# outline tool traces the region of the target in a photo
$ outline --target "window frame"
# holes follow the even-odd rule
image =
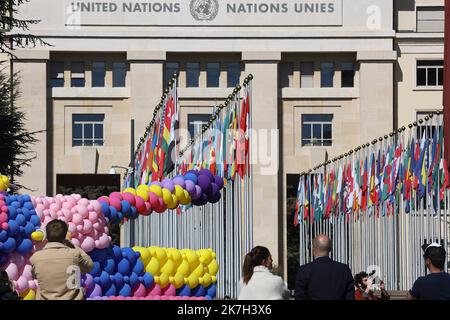
[[[126,87],[127,69],[127,62],[125,61],[116,61],[112,63],[112,87],[115,88],[121,88]],[[123,69],[123,85],[116,85],[117,70],[119,69]],[[123,65],[123,68],[117,68],[116,66],[120,64]]]
[[[416,24],[415,29],[416,33],[443,33],[445,28],[445,10],[445,6],[439,5],[435,5],[429,4],[431,5],[416,5],[416,11],[415,9],[416,15]],[[419,20],[419,11],[425,9],[430,9],[433,8],[442,8],[443,14],[444,14],[444,18],[442,19],[423,19]],[[444,23],[444,27],[442,31],[419,31],[419,21],[443,21]]]
[[[299,66],[300,74],[300,88],[304,88],[306,89],[315,87],[314,83],[315,63],[312,61],[302,61]],[[306,80],[306,76],[311,77],[312,82],[311,85],[312,86],[304,86],[304,82],[303,81],[302,82],[304,75]],[[306,74],[305,70],[303,67],[307,65],[309,65],[313,68],[311,68],[312,74]]]
[[[301,115],[301,147],[333,147],[333,124],[334,114],[317,114],[305,113]],[[314,125],[318,125],[319,123],[321,132],[321,137],[318,141],[321,145],[314,145]],[[323,120],[322,121],[304,120],[304,116],[324,116],[322,117],[330,116],[331,120],[327,121]],[[324,125],[331,125],[331,139],[324,139]],[[304,135],[305,137],[304,126],[310,126],[309,131],[311,137],[305,140]],[[324,145],[324,142],[329,142],[331,145]]]
[[[82,88],[86,87],[86,65],[85,61],[71,61],[71,66],[70,70],[71,74],[71,87],[76,88]],[[81,72],[74,72],[74,65],[76,64],[80,64],[82,67],[83,71]],[[83,85],[74,85],[74,81],[82,79],[83,81]],[[82,74],[83,76],[81,77],[80,75]],[[79,76],[74,76],[77,75]]]
[[[221,68],[221,63],[216,61],[211,61],[206,63],[206,87],[209,88],[219,88],[220,86]],[[211,86],[209,82],[210,76],[210,70],[209,65],[211,65],[212,64],[217,64],[218,66],[217,71],[218,69],[217,86]]]
[[[200,133],[203,126],[207,125],[207,124],[211,117],[211,114],[205,113],[188,113],[187,116],[187,127],[188,131],[191,136],[190,139],[192,139],[194,138],[196,133],[195,129],[196,129],[194,124],[191,120],[192,117],[203,117],[207,120],[205,121],[194,121],[200,123],[201,123],[201,127],[199,131],[197,131],[197,134]],[[193,130],[194,136],[192,136],[190,128],[191,126],[191,122],[193,125]]]
[[[240,62],[227,62],[226,65],[227,83],[227,88],[233,88],[237,86],[240,83],[242,66]],[[230,70],[232,70],[234,69],[229,67],[231,66],[238,67],[236,68],[237,74],[236,73],[237,79],[237,83],[233,85],[230,85]],[[220,85],[220,65],[219,67],[219,87]]]
[[[72,147],[100,147],[104,146],[105,142],[105,137],[104,126],[105,114],[89,113],[72,113],[72,138],[71,136],[72,143]],[[101,116],[103,120],[76,120],[74,116]],[[74,133],[75,125],[81,125],[81,138],[75,138]],[[92,138],[85,138],[85,128],[88,126],[92,126]],[[101,125],[102,127],[101,132],[102,130],[102,139],[96,137],[96,125]],[[79,145],[75,144],[75,141],[79,141],[81,144]],[[89,141],[93,144],[87,144],[86,141]],[[97,144],[99,140],[101,140],[101,144]]]
[[[336,67],[336,63],[333,61],[323,61],[319,63],[321,64],[320,65],[321,80],[320,82],[321,88],[334,88],[335,86],[335,81]],[[324,80],[323,76],[324,78],[323,66],[326,64],[331,64],[332,66],[331,71],[332,69],[332,77],[331,82],[332,80],[332,85],[330,86],[324,86],[323,84]]]
[[[341,77],[341,88],[353,88],[355,87],[355,83],[356,67],[354,62],[342,62],[340,63]],[[344,86],[344,72],[347,72],[345,71],[350,71],[353,73],[352,82],[352,86]],[[351,65],[351,69],[347,67]]]
[[[65,86],[65,81],[64,76],[65,70],[64,61],[51,61],[50,64],[50,87],[54,88],[63,87]],[[55,70],[54,67],[57,64],[63,67],[62,68],[61,70]],[[62,85],[55,85],[53,84],[57,81],[61,81],[62,79]],[[54,77],[54,71],[58,71],[56,72],[56,77]],[[61,72],[57,72],[59,71],[61,71]]]
[[[173,74],[176,73],[178,76],[180,72],[180,62],[174,61],[168,61],[164,63],[163,78],[163,88],[165,88],[168,86],[168,82],[172,79]],[[169,65],[176,65],[176,68],[171,68],[173,67],[168,68]],[[167,70],[175,70],[175,71],[168,74]],[[178,83],[177,81],[177,85],[178,87]]]
[[[96,88],[102,88],[106,86],[106,62],[104,61],[94,61],[92,62],[91,81],[91,87]],[[98,82],[101,84],[102,82],[102,85],[98,85],[97,83],[94,83],[94,73],[95,75],[100,70],[94,70],[100,68],[97,66],[97,67],[94,65],[100,65],[101,63],[103,66],[103,67],[100,71],[102,74],[103,74],[103,78],[102,81]],[[96,81],[100,79],[95,80]]]
[[[443,90],[443,85],[439,85],[439,69],[442,69],[442,72],[444,72],[444,60],[442,59],[425,59],[417,58],[415,61],[415,74],[414,72],[415,80],[415,89],[422,90]],[[431,68],[436,68],[437,72],[436,73],[436,85],[428,85],[428,69],[430,69]],[[426,70],[425,79],[426,85],[419,85],[418,82],[418,73],[419,69],[424,69]],[[442,66],[437,65],[431,66],[419,66],[418,63],[425,61],[442,61]],[[443,77],[444,79],[444,75],[443,73]],[[444,80],[443,78],[442,81]]]
[[[200,62],[186,62],[186,88],[199,88],[200,86]],[[190,85],[189,82],[189,70],[194,71],[196,70],[197,71],[196,78],[196,85]],[[196,65],[196,68],[192,68],[189,67],[194,65]]]

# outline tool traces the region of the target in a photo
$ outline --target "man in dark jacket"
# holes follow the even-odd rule
[[[296,279],[295,292],[295,299],[300,300],[354,300],[355,291],[354,284],[354,280],[351,271],[347,265],[334,261],[329,256],[331,249],[331,240],[325,235],[319,235],[313,239],[313,251],[314,261],[305,265],[299,267]]]

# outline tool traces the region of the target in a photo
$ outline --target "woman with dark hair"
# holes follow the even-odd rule
[[[0,300],[20,300],[20,298],[17,294],[15,290],[13,285],[9,279],[9,277],[6,271],[2,269],[0,269]]]
[[[290,293],[281,277],[275,275],[270,272],[272,268],[272,257],[269,250],[265,247],[257,246],[250,251],[245,257],[243,268],[243,276],[241,282],[241,290],[238,299],[241,300],[276,300],[289,299]]]

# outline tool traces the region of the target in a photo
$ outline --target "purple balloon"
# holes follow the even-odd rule
[[[215,177],[214,175],[214,180],[215,184],[220,188],[218,189],[222,189],[224,185],[224,183],[223,178],[217,175]]]
[[[219,193],[213,196],[209,197],[208,196],[208,201],[211,203],[217,203],[221,198],[221,194]]]
[[[162,187],[162,186],[161,182],[157,181],[154,181],[153,183],[152,181],[150,185],[157,185],[161,187]]]
[[[198,183],[197,183],[201,188],[203,192],[204,193],[209,193],[211,189],[211,182],[210,178],[206,175],[199,175],[198,178]]]
[[[191,196],[192,198],[192,196],[196,191],[194,182],[190,181],[191,180],[186,180],[185,183],[185,191],[186,189]]]
[[[204,175],[209,176],[207,177],[211,180],[209,181],[212,182],[214,181],[214,177],[210,170],[206,169],[202,169],[199,171],[199,175]]]
[[[201,198],[201,197],[203,193],[201,187],[197,185],[195,185],[195,191],[191,196],[192,199],[195,200]]]
[[[96,284],[95,285],[92,291],[89,295],[90,298],[98,297],[102,296],[102,291],[100,285]]]
[[[178,185],[184,189],[186,189],[186,186],[184,178],[180,176],[176,176],[178,177],[173,178],[173,181],[174,185]]]
[[[92,276],[92,275],[88,274],[90,273],[84,275],[84,285],[87,290],[89,290],[93,289],[94,285],[94,280]]]
[[[211,196],[216,196],[216,195],[221,192],[220,191],[219,187],[214,183],[215,182],[211,183],[211,191],[207,194]]]
[[[169,190],[173,193],[175,190],[173,181],[170,179],[167,178],[163,180],[162,183],[163,188],[165,188]]]
[[[197,176],[198,176],[199,172],[196,170],[190,170],[186,172],[186,174],[189,173],[191,173]]]

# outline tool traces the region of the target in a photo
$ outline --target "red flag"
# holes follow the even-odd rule
[[[244,96],[242,103],[241,115],[240,116],[239,128],[237,144],[236,157],[237,162],[236,169],[241,178],[245,175],[247,170],[248,154],[248,147],[249,143],[247,135],[248,135],[247,131],[247,127],[249,112],[249,96]]]

